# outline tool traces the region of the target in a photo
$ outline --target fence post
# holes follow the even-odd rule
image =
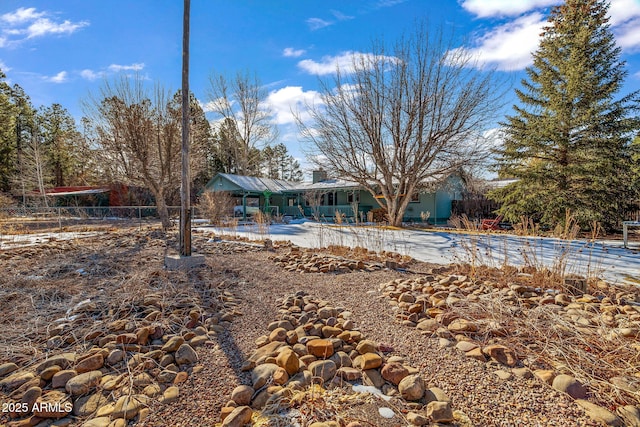
[[[57,208],[58,214],[59,230],[59,232],[62,232],[61,215],[61,207],[59,207]]]
[[[137,207],[138,211],[139,227],[140,230],[142,230],[141,212],[141,207],[139,206]]]

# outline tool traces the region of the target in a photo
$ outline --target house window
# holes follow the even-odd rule
[[[350,204],[354,203],[359,203],[360,201],[360,196],[359,192],[354,192],[356,191],[352,192],[349,192],[347,196],[347,202]]]
[[[297,199],[289,197],[291,198],[288,198],[287,203],[288,206],[291,207],[295,206],[295,202],[296,200]]]
[[[418,192],[414,192],[411,197],[410,202],[413,203],[419,203],[420,201],[420,194]]]
[[[330,206],[334,206],[335,204],[336,197],[334,192],[329,192],[331,193],[327,193],[327,205]]]

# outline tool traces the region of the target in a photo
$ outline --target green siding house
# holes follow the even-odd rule
[[[274,214],[288,215],[294,217],[317,217],[332,218],[339,212],[349,218],[354,218],[354,207],[359,217],[366,220],[368,212],[380,206],[374,197],[355,182],[339,179],[327,179],[322,171],[315,171],[312,182],[296,182],[220,173],[213,177],[205,187],[205,191],[226,192],[236,199],[235,214],[245,218],[257,209]],[[416,194],[408,206],[403,221],[421,221],[421,213],[430,212],[429,221],[433,223],[444,223],[450,218],[452,201],[461,199],[462,181],[457,175],[451,175],[430,192],[423,192]]]

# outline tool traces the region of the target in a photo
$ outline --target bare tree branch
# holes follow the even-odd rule
[[[392,55],[386,51],[383,43],[375,43],[372,48],[373,54],[353,56],[353,74],[344,75],[339,69],[331,82],[322,82],[320,104],[308,107],[311,123],[305,123],[298,114],[297,121],[303,135],[314,146],[310,159],[332,174],[356,181],[374,195],[382,194],[381,206],[386,207],[391,224],[399,225],[412,194],[423,189],[428,182],[444,179],[461,167],[485,157],[486,152],[483,135],[498,108],[500,96],[494,72],[474,70],[471,58],[462,50],[451,49],[453,37],[448,39],[441,30],[434,35],[428,33],[426,24],[418,27],[411,37],[401,39],[394,45]]]

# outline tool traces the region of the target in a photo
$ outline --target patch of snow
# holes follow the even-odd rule
[[[64,241],[97,236],[104,233],[92,232],[50,232],[48,233],[22,234],[20,235],[0,235],[0,249],[28,247],[51,241]]]
[[[234,228],[201,228],[205,232],[212,232],[257,240],[290,241],[297,246],[309,248],[319,248],[333,245],[353,247],[360,246],[376,252],[388,251],[410,256],[420,261],[441,264],[469,262],[469,253],[475,249],[477,263],[497,267],[507,264],[521,266],[533,263],[538,267],[554,267],[563,256],[567,261],[565,273],[572,273],[587,276],[598,276],[612,283],[633,282],[632,278],[639,278],[640,258],[634,250],[624,248],[621,241],[598,241],[574,240],[568,241],[555,238],[530,237],[493,233],[472,233],[449,231],[430,231],[410,229],[392,230],[378,227],[356,226],[338,226],[301,219],[292,221],[288,224],[272,224],[263,232],[251,226],[241,226]]]
[[[395,412],[391,409],[386,407],[380,407],[378,410],[380,415],[385,418],[390,419],[394,417],[395,416]]]
[[[382,391],[372,386],[358,385],[354,385],[352,388],[353,391],[360,393],[368,393],[387,401],[391,400],[391,397],[383,394]]]

